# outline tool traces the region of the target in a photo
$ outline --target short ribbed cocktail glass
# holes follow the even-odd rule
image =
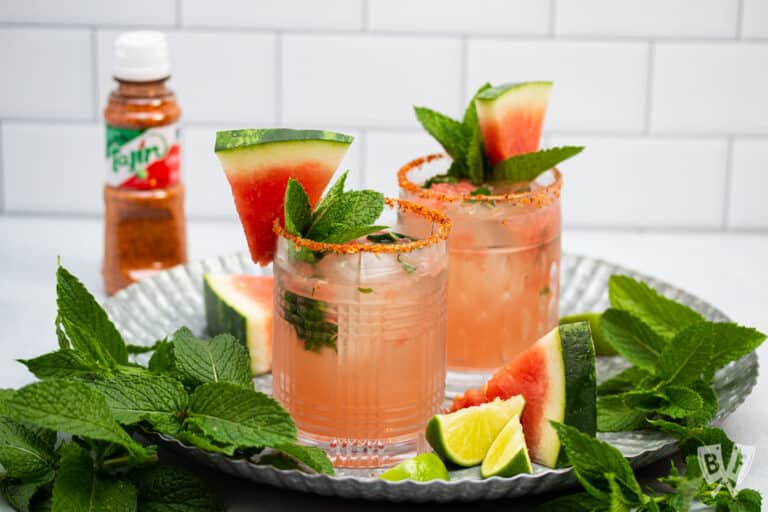
[[[449,372],[457,371],[450,380],[458,385],[456,391],[463,391],[462,387],[476,385],[555,326],[558,320],[561,214],[559,196],[562,183],[560,173],[555,169],[546,172],[530,184],[497,183],[485,185],[490,193],[484,196],[450,192],[450,187],[421,188],[422,183],[432,176],[446,172],[451,160],[441,155],[433,155],[409,162],[398,174],[401,197],[440,210],[452,219],[452,229],[448,241],[449,265],[447,355]]]
[[[274,262],[275,300],[273,362],[273,394],[291,414],[297,424],[300,441],[325,449],[337,467],[378,467],[392,464],[425,449],[422,433],[429,418],[438,411],[444,399],[446,323],[447,256],[445,241],[451,222],[437,212],[406,201],[388,199],[382,223],[401,235],[376,235],[345,244],[327,244],[294,237],[275,224],[279,242]]]

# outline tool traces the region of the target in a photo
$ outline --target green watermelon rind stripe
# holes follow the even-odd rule
[[[542,87],[551,88],[553,83],[550,81],[537,81],[533,82],[509,83],[490,88],[485,90],[476,97],[477,101],[494,101],[506,94],[514,90],[519,91],[528,88],[537,88]]]
[[[595,437],[597,429],[595,350],[588,321],[573,323],[560,325],[559,329],[565,373],[565,382],[566,396],[564,424],[577,428],[586,434]],[[567,459],[564,451],[560,450],[556,467],[567,465]]]
[[[221,131],[216,132],[215,152],[236,151],[269,144],[277,143],[311,141],[318,141],[348,145],[352,143],[354,137],[332,131],[314,130],[300,130],[280,128],[278,129],[248,129]]]
[[[242,344],[247,347],[247,316],[226,302],[225,298],[216,287],[216,285],[207,273],[204,277],[204,296],[207,326],[207,334],[212,337],[221,334],[228,333],[235,337]]]

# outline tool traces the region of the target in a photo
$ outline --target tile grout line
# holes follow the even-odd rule
[[[48,29],[77,30],[91,29],[120,31],[148,29],[205,33],[274,34],[276,30],[292,35],[315,35],[322,36],[345,35],[361,35],[360,29],[338,28],[288,28],[246,27],[219,25],[191,25],[177,26],[173,24],[113,24],[4,22],[0,22],[0,28],[44,30]],[[375,37],[417,37],[425,39],[468,36],[479,39],[503,39],[511,41],[547,41],[553,38],[548,34],[512,34],[501,32],[469,32],[401,30],[367,29],[366,34]],[[565,42],[622,43],[644,43],[649,41],[649,36],[602,35],[598,34],[586,35],[570,34],[558,34],[555,40]],[[706,44],[712,43],[733,44],[741,43],[731,37],[713,36],[654,36],[655,42]],[[762,36],[743,39],[756,43],[768,43],[768,37]]]
[[[283,33],[278,31],[275,35],[275,61],[274,70],[275,74],[274,79],[274,85],[275,89],[274,93],[275,101],[275,114],[274,112],[275,121],[278,126],[282,124],[283,120],[283,104],[282,83],[283,61],[282,63],[283,51],[282,45],[283,43]]]
[[[370,8],[368,0],[362,0],[361,7],[361,32],[369,32],[370,27],[369,26],[369,10]]]
[[[3,124],[1,119],[0,121],[0,217],[5,215],[5,198],[7,185],[5,181],[4,169],[3,150]]]
[[[653,96],[653,85],[655,62],[655,43],[652,39],[649,43],[647,56],[646,85],[645,106],[644,119],[644,135],[650,135],[651,131],[652,104]]]
[[[182,0],[176,0],[175,5],[175,13],[174,13],[176,18],[175,23],[175,27],[177,28],[181,28],[182,26],[182,11],[183,7],[182,4]]]
[[[548,27],[549,37],[554,39],[555,34],[556,24],[556,20],[557,0],[550,0],[549,5],[550,13],[549,11]]]
[[[723,189],[724,196],[723,201],[723,207],[721,223],[721,229],[729,232],[729,228],[730,198],[732,182],[734,153],[734,136],[729,136],[727,140],[726,153],[726,162]]]
[[[95,28],[91,30],[90,36],[91,54],[91,69],[92,75],[91,80],[91,84],[93,88],[92,99],[94,110],[92,117],[92,121],[99,122],[99,112],[101,100],[99,96],[99,79],[98,75],[99,71],[98,67],[98,42],[97,31]]]
[[[744,16],[744,0],[738,0],[737,6],[737,10],[735,40],[743,40],[743,31],[742,31]]]

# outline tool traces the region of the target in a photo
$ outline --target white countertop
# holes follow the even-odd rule
[[[0,387],[19,387],[34,379],[15,359],[31,357],[57,348],[54,331],[56,258],[60,255],[63,264],[83,281],[99,298],[103,298],[100,271],[102,248],[102,224],[94,219],[36,217],[32,218],[0,216]],[[636,232],[565,230],[563,240],[564,251],[600,257],[663,279],[696,295],[713,304],[739,323],[768,333],[768,293],[768,235],[726,233]],[[768,400],[768,377],[761,373],[756,387],[743,405],[725,423],[724,428],[734,441],[758,447],[755,462],[744,485],[759,490],[768,501]],[[245,243],[238,223],[194,222],[189,225],[190,259],[196,259],[244,250]],[[761,364],[768,363],[768,342],[758,350]],[[0,498],[0,511],[11,510]]]

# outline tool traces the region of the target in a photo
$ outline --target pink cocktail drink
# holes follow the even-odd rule
[[[296,238],[279,229],[277,253],[274,263],[275,293],[273,376],[273,395],[288,409],[298,426],[300,441],[324,448],[338,467],[370,467],[385,466],[414,455],[425,446],[421,437],[426,421],[438,411],[444,399],[447,267],[448,261],[445,243],[449,223],[445,217],[412,203],[391,200],[392,211],[402,222],[402,227],[386,222],[398,235],[382,234],[341,245],[320,243]],[[419,236],[416,242],[407,236]]]
[[[559,199],[561,176],[556,169],[548,171],[531,183],[496,183],[485,185],[484,195],[471,195],[478,189],[467,182],[452,184],[437,184],[426,190],[420,185],[433,175],[444,172],[449,163],[440,154],[408,163],[400,172],[401,197],[419,202],[442,211],[451,218],[453,225],[448,241],[449,265],[448,308],[448,369],[454,371],[487,374],[502,366],[555,326],[558,320],[561,215]]]

